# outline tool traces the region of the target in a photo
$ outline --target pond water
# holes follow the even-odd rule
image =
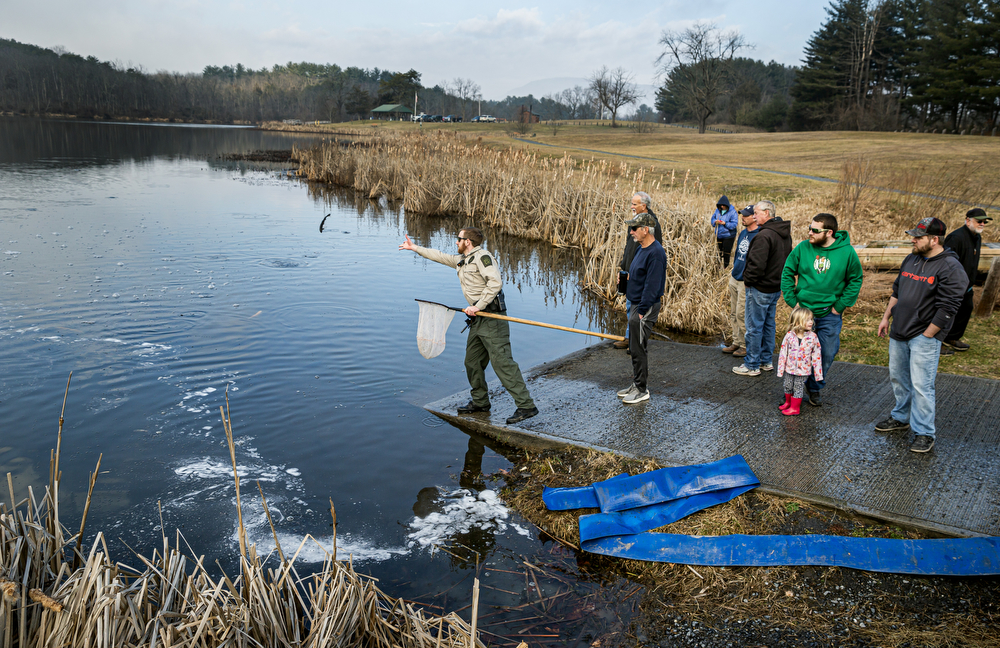
[[[284,551],[291,555],[309,533],[297,561],[318,564],[333,542],[328,501],[336,505],[338,557],[352,556],[357,570],[376,576],[386,593],[420,601],[439,614],[469,605],[477,553],[484,586],[480,611],[489,642],[515,644],[515,634],[535,644],[576,645],[621,630],[637,588],[617,579],[595,581],[575,554],[539,537],[538,530],[499,503],[487,475],[511,466],[503,456],[423,410],[422,404],[468,388],[463,367],[465,337],[460,316],[451,325],[444,354],[427,361],[418,354],[416,298],[463,305],[455,271],[396,248],[407,232],[416,243],[453,251],[461,219],[415,217],[396,207],[288,179],[278,165],[227,162],[225,155],[306,144],[311,138],[239,128],[64,122],[0,117],[0,475],[11,472],[18,498],[43,491],[68,376],[72,373],[63,434],[61,515],[72,528],[82,513],[88,473],[104,453],[86,535],[103,530],[118,561],[136,563],[128,547],[147,554],[159,544],[161,514],[167,535],[179,529],[194,550],[230,571],[238,548],[232,472],[219,409],[229,395],[249,538],[266,552],[274,545],[257,493],[258,481],[267,497]],[[619,321],[584,298],[577,285],[580,264],[574,253],[499,235],[487,243],[499,256],[510,314],[577,328],[616,329]],[[524,370],[597,342],[594,338],[513,324],[514,357]],[[520,621],[531,601],[545,609],[538,621]],[[524,561],[541,566],[541,571],[526,571]]]

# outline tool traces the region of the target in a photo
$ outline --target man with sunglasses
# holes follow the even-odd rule
[[[655,240],[654,231],[657,222],[650,213],[641,213],[625,223],[629,228],[629,236],[639,245],[629,268],[626,296],[629,302],[628,327],[629,351],[632,359],[633,373],[633,384],[616,394],[627,404],[634,404],[649,400],[650,396],[647,386],[648,368],[647,345],[653,327],[658,317],[665,286],[666,255],[662,245]]]
[[[456,409],[459,415],[491,411],[485,370],[487,365],[492,364],[494,371],[515,402],[516,409],[512,416],[506,419],[508,424],[514,424],[537,415],[538,410],[530,395],[520,370],[511,353],[508,321],[476,316],[479,311],[491,312],[506,315],[501,277],[494,257],[481,247],[484,237],[483,232],[477,227],[466,227],[460,231],[457,237],[458,254],[454,255],[416,245],[406,236],[399,249],[413,251],[425,258],[457,269],[462,291],[470,307],[463,310],[471,320],[467,342],[465,365],[471,389],[471,399],[469,403]]]
[[[800,305],[811,310],[814,316],[814,331],[820,340],[824,380],[817,381],[811,374],[806,383],[808,402],[817,407],[822,404],[820,393],[829,377],[829,369],[839,349],[844,310],[856,304],[863,281],[863,270],[858,255],[852,245],[847,231],[839,230],[836,217],[827,213],[820,213],[814,217],[810,225],[808,237],[794,248],[785,263],[781,278],[781,289],[786,303],[793,308]]]
[[[888,418],[876,424],[875,431],[886,432],[913,430],[914,436],[910,450],[917,453],[928,453],[935,444],[935,385],[942,342],[948,335],[968,284],[968,279],[956,254],[941,244],[947,228],[938,218],[926,217],[905,234],[912,237],[913,252],[903,260],[899,274],[893,285],[891,297],[877,330],[879,337],[889,336],[889,374],[896,405]]]

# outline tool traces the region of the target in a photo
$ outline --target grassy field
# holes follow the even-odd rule
[[[996,183],[995,160],[1000,151],[1000,138],[935,134],[828,131],[788,133],[707,133],[701,136],[693,129],[653,124],[646,133],[625,125],[612,129],[608,122],[565,122],[555,127],[546,123],[534,124],[527,134],[514,133],[506,124],[424,124],[360,121],[333,127],[460,133],[493,145],[531,148],[540,154],[560,156],[566,153],[581,158],[624,156],[632,164],[643,166],[667,179],[689,173],[701,182],[708,193],[726,194],[740,201],[767,198],[785,201],[806,197],[832,200],[845,160],[864,156],[872,165],[870,185],[944,196],[955,199],[995,205],[1000,201],[1000,186]],[[778,175],[749,169],[814,176],[828,180],[824,182],[788,175]],[[521,142],[511,136],[533,142]]]

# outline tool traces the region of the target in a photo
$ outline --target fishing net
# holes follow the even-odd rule
[[[447,330],[456,312],[442,305],[418,300],[420,310],[417,335],[418,348],[422,356],[428,359],[433,358],[441,354],[445,347]]]

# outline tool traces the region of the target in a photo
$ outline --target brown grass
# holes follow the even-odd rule
[[[953,143],[959,140],[976,150],[991,145],[990,138],[958,138],[937,140],[933,154],[919,165],[900,151],[903,134],[766,134],[721,136],[662,133],[649,137],[592,126],[568,126],[556,132],[563,149],[527,148],[486,125],[446,125],[419,131],[397,122],[350,130],[342,125],[325,131],[351,137],[354,143],[332,142],[293,153],[300,161],[300,174],[311,180],[352,188],[366,196],[400,200],[406,209],[420,214],[467,216],[490,231],[507,233],[581,250],[586,263],[581,287],[623,308],[623,299],[616,294],[617,267],[626,234],[623,222],[629,217],[628,200],[633,191],[648,191],[664,231],[664,244],[670,260],[660,326],[700,334],[714,334],[726,328],[725,273],[718,262],[708,218],[719,195],[689,168],[677,169],[655,161],[639,166],[624,161],[610,162],[573,149],[568,143],[602,145],[614,152],[631,143],[638,149],[677,141],[685,153],[701,159],[706,155],[693,149],[694,141],[723,156],[721,161],[768,167],[797,163],[810,147],[827,146],[843,153],[835,173],[841,173],[839,186],[792,179],[778,190],[777,215],[793,223],[793,242],[803,240],[812,217],[821,211],[839,214],[856,244],[874,240],[905,240],[904,231],[926,214],[940,217],[952,228],[963,225],[966,202],[994,203],[1000,189],[983,180],[987,164],[971,159],[966,152],[954,163],[941,162],[941,151],[958,152]],[[731,202],[738,206],[773,195],[764,192],[759,172],[728,170]],[[770,153],[785,152],[775,159],[746,156],[746,161],[728,159],[736,140]],[[990,228],[983,237],[987,241],[1000,240],[1000,228]],[[883,191],[879,182],[900,187],[900,193]],[[861,153],[848,154],[845,147],[865,145]],[[900,155],[902,161],[892,165],[889,153]],[[952,196],[941,201],[928,196]]]

